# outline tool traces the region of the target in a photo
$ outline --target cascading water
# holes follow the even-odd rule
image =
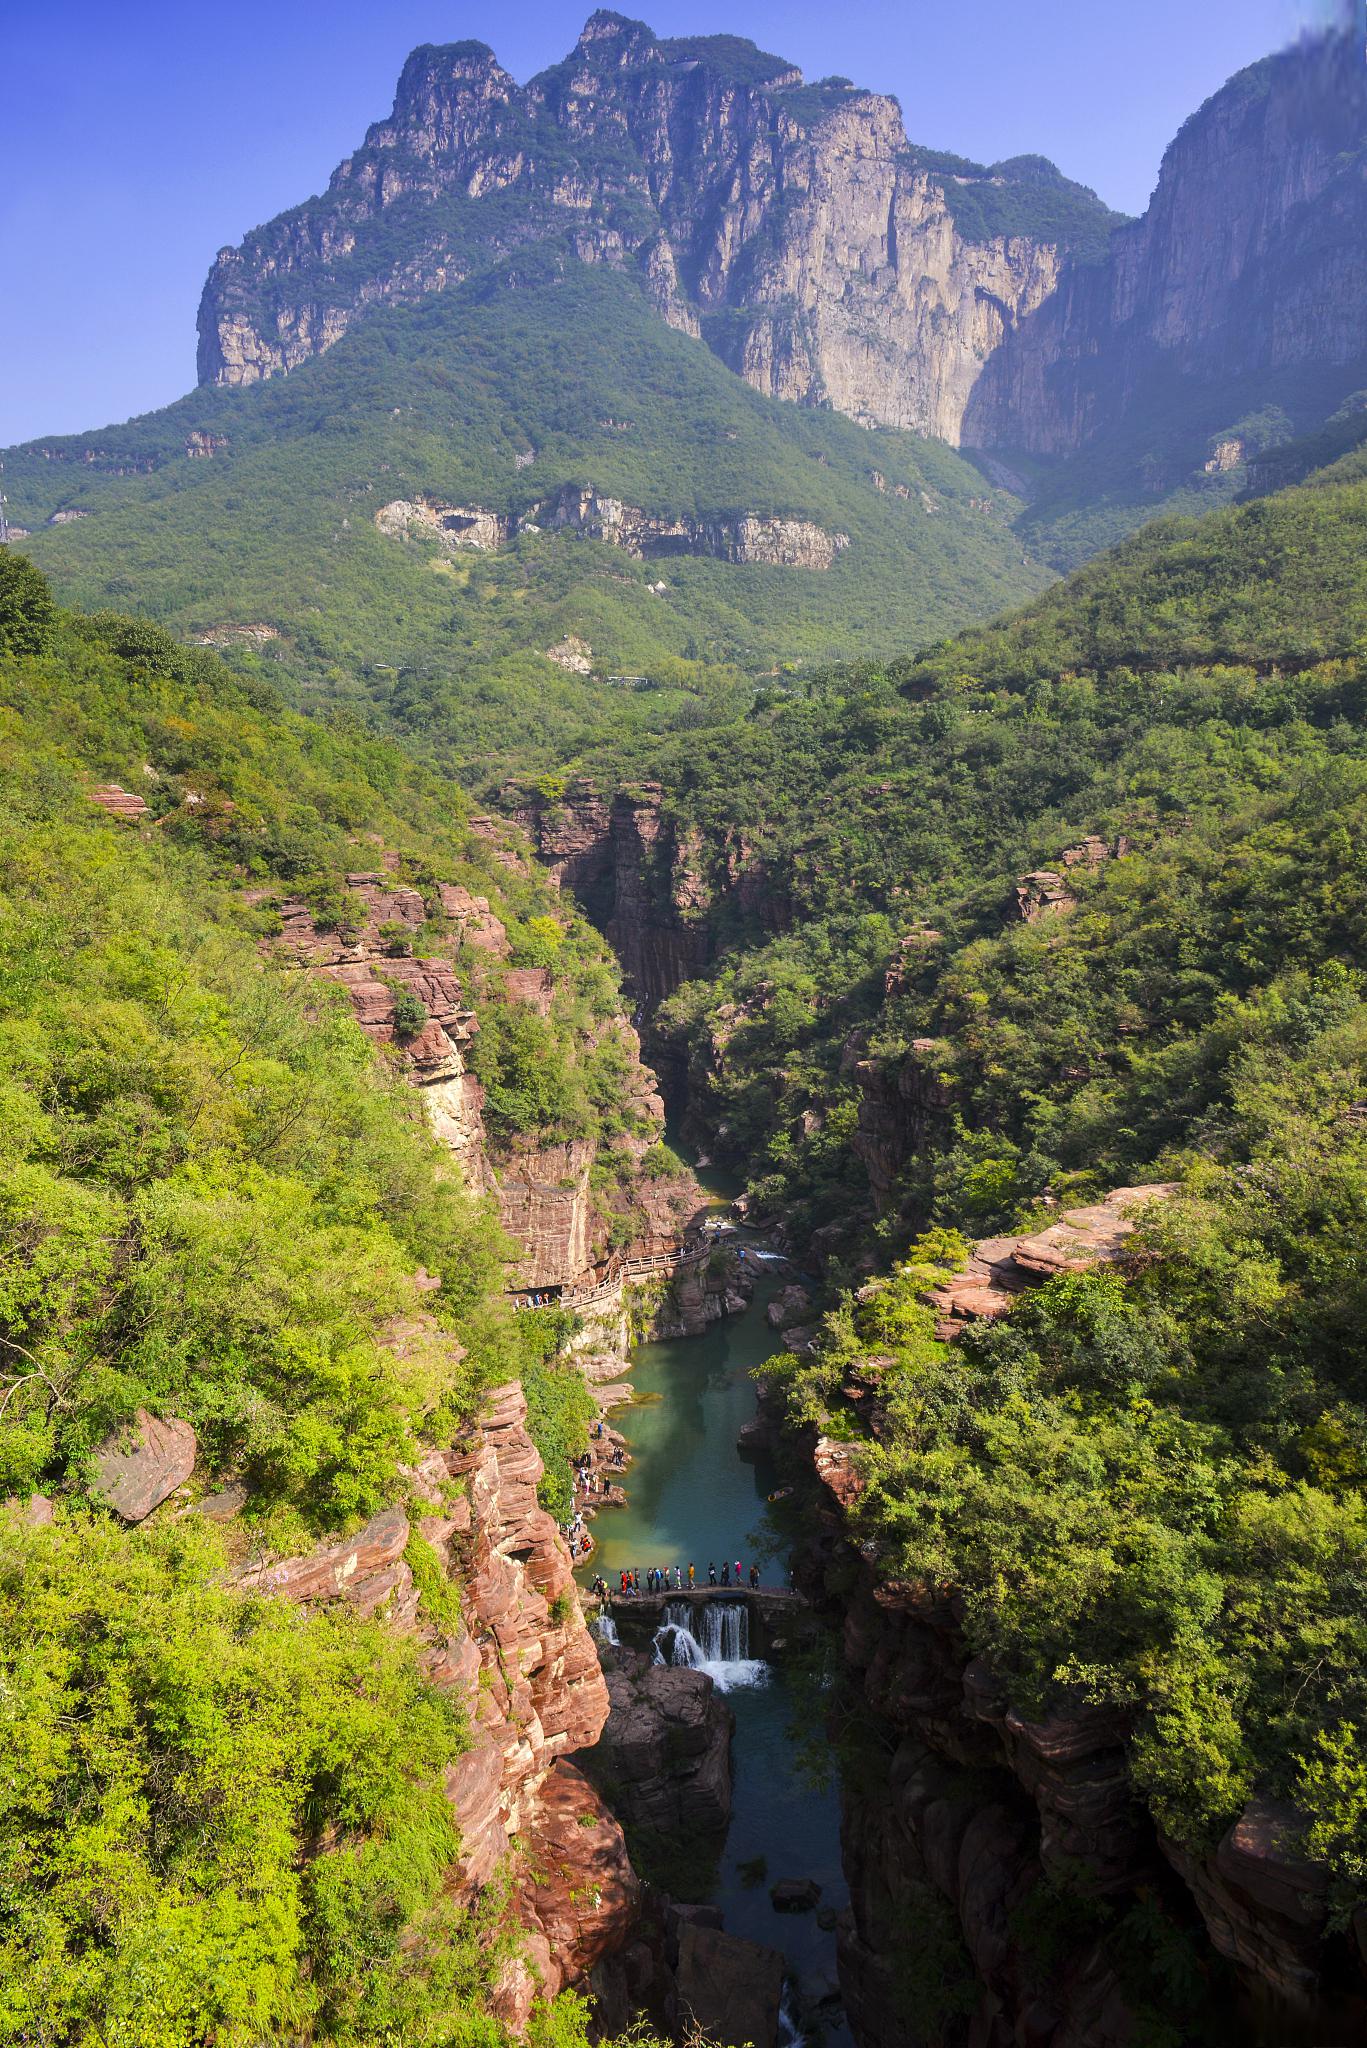
[[[598,1639],[606,1645],[615,1647],[620,1646],[620,1639],[614,1619],[610,1614],[604,1612],[599,1614],[594,1625]]]
[[[767,1685],[770,1671],[766,1662],[749,1656],[749,1613],[742,1601],[665,1602],[662,1622],[654,1637],[655,1662],[703,1670],[721,1691]]]

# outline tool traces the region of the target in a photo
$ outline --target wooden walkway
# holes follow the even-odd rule
[[[709,1259],[714,1248],[709,1242],[674,1251],[643,1255],[614,1261],[602,1279],[579,1287],[562,1287],[558,1292],[551,1286],[535,1289],[519,1288],[508,1291],[515,1308],[531,1307],[534,1294],[548,1297],[541,1305],[580,1308],[607,1299],[626,1281],[661,1274],[673,1276],[697,1269]]]

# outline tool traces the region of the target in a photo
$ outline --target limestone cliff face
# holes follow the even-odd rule
[[[708,848],[700,833],[671,816],[661,784],[648,781],[609,793],[587,778],[573,777],[559,794],[549,795],[541,787],[509,784],[502,793],[503,803],[529,837],[552,882],[569,888],[613,946],[635,999],[646,1014],[710,962],[717,941],[713,912],[724,902],[765,930],[782,930],[791,913],[785,894],[770,878],[761,855],[740,832],[732,832],[720,848]]]
[[[565,62],[520,87],[481,43],[419,48],[404,66],[392,113],[334,173],[327,192],[219,253],[200,305],[200,382],[242,386],[288,370],[328,348],[372,309],[449,288],[511,256],[528,241],[553,236],[569,258],[631,270],[665,322],[706,339],[747,381],[772,395],[835,407],[869,424],[908,427],[956,442],[969,396],[988,356],[1056,287],[1064,254],[1063,237],[964,230],[954,206],[956,186],[979,183],[986,193],[1013,183],[1014,170],[935,172],[909,146],[895,100],[833,80],[807,87],[793,68],[725,38],[657,39],[645,25],[598,12]],[[1072,187],[1082,226],[1094,236],[1109,218],[1092,196]]]
[[[1064,266],[1058,290],[1018,321],[986,368],[967,407],[962,438],[974,446],[1013,445],[1044,454],[1070,453],[1127,411],[1149,380],[1166,376],[1231,383],[1250,374],[1314,366],[1349,367],[1364,356],[1363,308],[1367,295],[1367,82],[1359,37],[1338,35],[1298,47],[1236,76],[1183,126],[1164,158],[1158,186],[1144,217],[1115,231],[1104,264]],[[1211,464],[1229,464],[1230,450],[1215,449]]]
[[[448,1767],[445,1786],[461,1832],[460,1860],[447,1877],[449,1891],[473,1904],[499,1875],[511,1879],[510,1912],[520,1934],[516,1954],[504,1967],[495,2004],[515,2029],[525,2025],[534,1999],[578,1983],[630,1938],[641,1891],[630,1864],[620,1828],[572,1757],[597,1742],[609,1714],[608,1690],[574,1593],[570,1560],[559,1530],[535,1499],[542,1462],[526,1430],[526,1401],[516,1383],[493,1391],[466,1441],[429,1452],[409,1478],[414,1507],[387,1509],[353,1537],[310,1554],[251,1566],[240,1581],[255,1590],[303,1602],[341,1600],[423,1640],[427,1675],[465,1707],[471,1743]],[[428,1543],[461,1595],[461,1620],[453,1629],[426,1614],[404,1552],[414,1534]]]
[[[1019,232],[1016,222],[1063,217],[1030,205],[1022,165],[943,168],[909,145],[895,100],[833,80],[809,87],[791,67],[723,39],[658,40],[645,25],[599,12],[565,62],[520,87],[482,44],[419,48],[404,67],[391,114],[335,172],[327,191],[218,255],[200,309],[200,381],[239,386],[287,371],[326,349],[377,305],[409,303],[510,263],[529,242],[552,240],[563,259],[629,270],[665,322],[706,340],[745,380],[768,394],[977,447],[1069,454],[1127,413],[1158,378],[1231,381],[1277,371],[1346,369],[1364,355],[1361,312],[1367,293],[1367,88],[1358,40],[1341,34],[1306,43],[1233,78],[1175,137],[1146,216],[1122,227],[1082,188],[1069,187],[1068,228]],[[775,537],[683,533],[656,542],[737,559],[770,559]]]

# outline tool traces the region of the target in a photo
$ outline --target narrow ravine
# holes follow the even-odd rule
[[[737,1432],[755,1414],[753,1368],[783,1345],[763,1316],[773,1283],[761,1281],[748,1312],[718,1323],[702,1337],[642,1345],[632,1353],[629,1372],[636,1400],[611,1418],[630,1446],[626,1509],[603,1512],[593,1524],[598,1553],[579,1576],[586,1585],[600,1570],[613,1586],[622,1570],[679,1566],[685,1577],[690,1561],[705,1585],[710,1562],[760,1560],[764,1587],[787,1586],[786,1544],[766,1497],[779,1484],[768,1459],[741,1457]],[[780,1655],[764,1662],[710,1666],[735,1715],[733,1812],[715,1884],[704,1897],[723,1911],[725,1931],[782,1952],[797,1990],[785,2011],[803,2011],[803,2032],[837,2048],[851,2039],[833,1999],[836,1987],[836,1936],[830,1920],[848,1901],[840,1860],[838,1793],[833,1781],[815,1789],[801,1771],[795,1727],[799,1708]],[[821,1886],[820,1912],[780,1913],[770,1902],[769,1885],[786,1878],[811,1879]]]

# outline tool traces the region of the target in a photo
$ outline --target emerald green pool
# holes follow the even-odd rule
[[[625,1478],[629,1507],[600,1513],[592,1527],[599,1551],[580,1579],[601,1570],[612,1584],[622,1568],[666,1566],[695,1564],[702,1583],[710,1561],[760,1560],[764,1585],[787,1584],[786,1542],[765,1497],[778,1483],[766,1461],[743,1460],[736,1450],[737,1431],[755,1413],[753,1367],[781,1346],[762,1314],[773,1284],[763,1280],[747,1314],[724,1320],[702,1337],[640,1346],[628,1370],[637,1398],[611,1418],[628,1440],[633,1459]],[[783,1951],[806,2001],[835,1980],[835,1933],[819,1928],[814,1914],[788,1915],[773,1911],[768,1885],[783,1877],[814,1878],[822,1887],[822,1907],[842,1908],[847,1896],[840,1867],[838,1798],[833,1783],[814,1791],[798,1770],[793,1722],[797,1708],[780,1665],[773,1664],[760,1685],[727,1688],[735,1718],[733,1817],[711,1902],[723,1908],[726,1930]],[[839,2018],[820,2030],[828,2044],[848,2042],[848,2032]],[[763,1858],[764,1881],[745,1883],[741,1868]]]

